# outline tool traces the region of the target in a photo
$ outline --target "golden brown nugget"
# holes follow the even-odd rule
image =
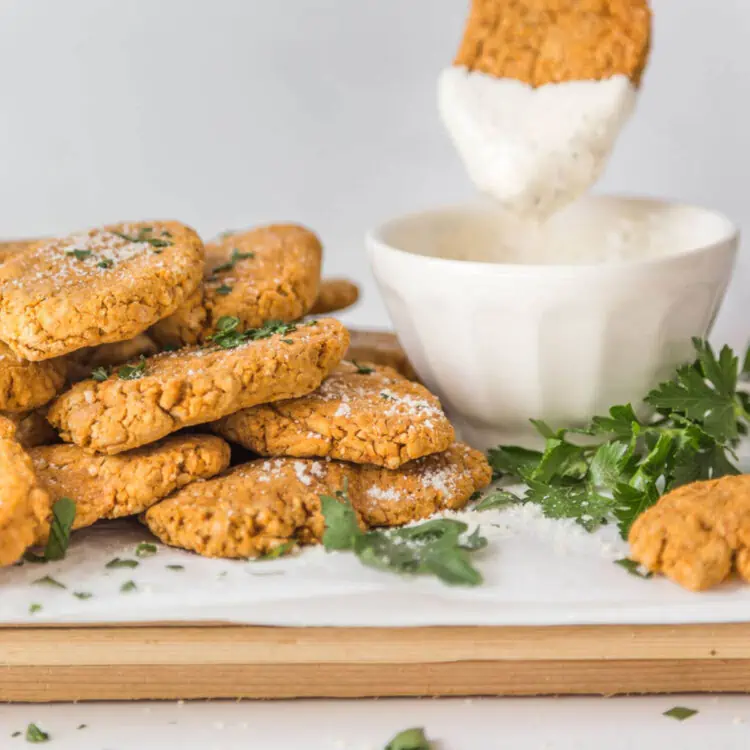
[[[74,445],[56,445],[33,448],[30,453],[38,479],[53,499],[68,497],[75,501],[76,515],[73,528],[81,528],[92,524],[102,518],[112,519],[141,513],[163,498],[193,482],[213,477],[228,467],[230,458],[230,447],[220,438],[208,435],[181,435],[170,437],[149,446],[115,456],[91,455]]]
[[[35,239],[30,239],[26,240],[12,240],[0,242],[0,264],[12,257],[26,250],[41,240]]]
[[[145,515],[144,520],[152,532],[165,543],[191,550],[210,557],[253,557],[267,553],[293,539],[303,544],[319,542],[325,529],[319,498],[321,494],[331,495],[348,484],[349,499],[363,521],[372,526],[393,526],[428,517],[437,511],[463,508],[474,492],[488,484],[491,478],[491,470],[482,454],[461,444],[454,444],[448,451],[415,461],[395,471],[326,460],[281,458],[253,461],[235,468],[226,474],[197,486],[192,485],[153,507]]]
[[[33,361],[48,359],[86,347],[130,339],[160,319],[174,312],[189,296],[200,282],[204,252],[201,240],[192,229],[172,220],[113,225],[37,244],[0,265],[0,337],[17,355]]]
[[[349,329],[350,335],[350,346],[344,358],[355,362],[366,361],[393,368],[406,378],[415,381],[419,379],[394,333],[382,331]]]
[[[439,400],[422,386],[407,380],[393,369],[364,363],[342,362],[317,390],[303,397],[254,407],[234,413],[213,424],[212,429],[227,439],[264,456],[326,457],[362,464],[370,464],[395,469],[411,460],[446,450],[454,440],[454,429],[442,411]]]
[[[201,312],[197,297],[192,298],[170,318],[158,324],[151,333],[161,345],[187,345],[202,341],[206,333],[212,331],[222,316],[237,317],[243,327],[258,327],[270,320],[289,322],[300,318],[310,310],[318,294],[322,248],[319,240],[314,233],[301,225],[268,225],[244,232],[226,233],[217,241],[206,245],[205,277]]]
[[[0,412],[0,416],[6,418],[12,422],[15,427],[15,438],[25,450],[41,445],[46,445],[58,442],[58,435],[46,419],[47,410],[43,408],[26,412]]]
[[[346,279],[323,279],[320,284],[318,296],[310,311],[311,315],[321,315],[344,310],[355,304],[359,297],[359,286]]]
[[[64,357],[38,362],[31,362],[18,357],[9,347],[0,342],[0,410],[12,412],[28,411],[44,405],[62,390],[65,382],[68,365]]]
[[[213,421],[240,409],[277,400],[301,396],[315,389],[340,361],[348,344],[348,334],[340,322],[332,319],[322,319],[313,323],[283,326],[279,334],[254,330],[253,335],[266,337],[240,343],[232,349],[213,344],[166,353],[145,359],[125,373],[121,369],[102,382],[91,379],[77,384],[53,402],[47,417],[65,441],[72,442],[90,452],[114,454],[150,443],[184,427]]]
[[[163,349],[173,349],[199,344],[208,333],[208,315],[204,302],[204,287],[202,282],[177,311],[168,317],[158,322],[149,331],[152,338]]]
[[[139,334],[132,339],[83,349],[75,352],[68,356],[68,381],[75,382],[91,377],[93,371],[99,368],[109,369],[143,357],[151,356],[159,352],[159,348],[153,340],[145,334]]]
[[[38,481],[33,469],[31,459],[14,437],[16,427],[8,420],[0,416],[0,566],[10,565],[14,563],[22,556],[26,549],[48,533],[48,524],[47,519],[51,506],[49,497]]]
[[[696,591],[704,590],[718,584],[728,577],[734,568],[744,580],[750,582],[750,476],[743,475],[687,484],[667,493],[653,506],[636,519],[629,534],[632,558],[654,572],[662,573],[685,588]]]
[[[650,48],[651,16],[647,0],[473,0],[464,36],[455,61],[456,65],[501,78],[514,78],[535,87],[551,83],[579,80],[598,80],[624,74],[638,86],[646,65]]]

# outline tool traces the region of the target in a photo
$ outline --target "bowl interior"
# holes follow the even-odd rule
[[[441,259],[498,264],[527,265],[593,265],[650,261],[703,250],[732,240],[737,231],[732,222],[720,213],[694,206],[649,199],[606,197],[585,197],[543,223],[517,219],[501,213],[490,203],[477,203],[414,214],[387,222],[373,237],[388,246],[408,253]]]

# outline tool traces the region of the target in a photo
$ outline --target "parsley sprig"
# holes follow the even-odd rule
[[[748,393],[738,391],[739,361],[729,347],[724,347],[717,357],[708,343],[695,339],[696,357],[695,363],[679,367],[673,378],[650,392],[644,401],[657,412],[653,419],[641,420],[630,404],[611,407],[608,415],[594,418],[586,429],[554,431],[543,422],[535,421],[535,427],[545,439],[544,451],[534,451],[515,446],[501,446],[489,451],[489,460],[496,474],[525,483],[528,489],[520,501],[538,503],[547,517],[573,519],[589,531],[610,520],[616,520],[621,534],[625,539],[634,520],[665,492],[689,482],[738,473],[733,449],[739,437],[747,432],[750,404]],[[593,444],[582,445],[569,437],[584,434]]]
[[[147,226],[139,229],[137,234],[131,235],[115,231],[113,234],[129,242],[136,243],[146,243],[157,249],[172,246],[171,234],[167,231],[162,231],[160,237],[156,237],[152,236],[154,231],[152,227]]]
[[[250,251],[246,252],[242,252],[236,248],[234,248],[231,253],[230,259],[225,263],[215,267],[212,270],[211,278],[213,278],[216,274],[233,269],[238,261],[246,259],[255,259],[255,253]]]
[[[52,507],[52,517],[48,539],[43,554],[39,555],[28,549],[23,558],[28,562],[43,563],[61,560],[65,557],[69,543],[71,531],[76,514],[76,506],[73,500],[65,496],[56,501]]]
[[[266,322],[263,326],[240,331],[240,319],[233,316],[221,316],[217,322],[215,333],[208,338],[216,345],[224,349],[230,349],[235,348],[246,342],[268,338],[278,334],[285,335],[298,329],[296,324],[286,324],[279,320],[273,320]]]
[[[353,551],[364,565],[403,574],[426,574],[435,576],[447,584],[474,586],[481,584],[483,579],[480,573],[471,563],[469,553],[484,548],[488,541],[479,534],[479,528],[469,535],[467,524],[451,519],[432,519],[417,525],[394,529],[363,531],[359,527],[357,515],[344,488],[333,496],[322,495],[320,499],[326,527],[322,540],[326,550]]]

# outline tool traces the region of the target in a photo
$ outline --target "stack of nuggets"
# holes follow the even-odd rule
[[[341,362],[349,345],[348,331],[336,319],[302,320],[312,310],[336,310],[355,302],[359,290],[348,281],[320,282],[321,245],[314,233],[298,225],[274,225],[227,235],[206,247],[195,232],[179,222],[156,221],[113,225],[64,238],[18,243],[3,253],[0,282],[0,408],[8,415],[0,421],[0,498],[0,565],[15,562],[28,546],[45,542],[55,500],[69,496],[76,504],[75,529],[106,519],[138,515],[162,541],[210,556],[244,557],[262,554],[288,542],[311,543],[321,540],[324,525],[318,496],[346,488],[365,525],[399,525],[446,508],[461,508],[475,491],[489,482],[490,470],[481,454],[454,443],[453,430],[433,395],[388,367]],[[267,457],[231,467],[227,440]]]

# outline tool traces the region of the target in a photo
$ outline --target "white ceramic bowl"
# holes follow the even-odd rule
[[[640,404],[647,391],[671,374],[675,366],[692,358],[691,337],[708,335],[730,278],[738,242],[738,231],[725,216],[702,208],[653,200],[590,196],[554,218],[545,231],[550,244],[571,236],[607,257],[614,233],[647,231],[626,261],[526,264],[496,261],[513,257],[515,248],[499,241],[504,230],[491,206],[473,204],[429,211],[392,220],[367,234],[367,244],[373,270],[396,331],[421,380],[441,398],[463,439],[481,449],[500,443],[537,444],[529,418],[542,418],[554,426],[581,426],[618,403]],[[537,253],[548,260],[543,237]]]

